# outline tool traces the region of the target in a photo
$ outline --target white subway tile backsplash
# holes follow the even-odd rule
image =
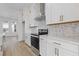
[[[59,37],[68,38],[79,39],[79,22],[75,23],[70,23],[64,24],[52,25],[48,27],[49,29],[49,35],[52,36]]]

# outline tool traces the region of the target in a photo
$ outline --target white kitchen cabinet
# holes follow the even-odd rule
[[[28,27],[31,26],[29,24],[29,20],[27,18],[25,21],[25,39],[26,45],[27,43],[30,47],[31,45],[30,34],[31,30],[29,29],[32,29]]]
[[[47,44],[47,56],[53,56],[57,55],[56,52],[56,47],[53,43],[53,45],[49,44]]]
[[[30,35],[31,34],[25,36],[25,43],[29,45],[30,47],[31,45],[31,40]]]
[[[55,56],[55,47],[52,47],[49,43],[47,46],[47,56]]]
[[[53,3],[55,4],[47,3],[45,6],[46,19],[46,23],[49,24],[56,22],[60,20],[61,12],[62,14],[61,8],[61,4],[57,4]]]
[[[78,51],[79,47],[78,45],[70,44],[72,43],[62,42],[61,43],[59,54],[61,56],[78,56],[79,54],[79,49]],[[61,54],[61,52],[62,52],[62,53]]]
[[[40,44],[39,42],[40,48],[40,52],[41,56],[46,56],[47,54],[47,42],[46,38],[40,38]]]
[[[53,43],[50,42],[48,43],[47,44],[47,55],[50,56],[59,56],[60,46],[61,45],[55,42],[51,42]]]
[[[50,41],[46,41],[48,42],[47,45],[47,55],[50,56],[78,56],[79,54],[79,49],[78,51],[79,47],[78,45],[76,45],[72,44],[60,41],[61,42],[57,41],[53,40],[55,41],[51,40],[53,41],[48,40]]]
[[[73,3],[69,4],[71,3],[64,3],[66,4],[62,4],[61,11],[62,9],[63,20],[67,21],[65,20],[72,20],[70,21],[75,20],[79,20],[79,4]]]
[[[67,50],[66,48],[62,48],[61,46],[59,53],[60,56],[78,56],[78,53],[73,51]]]
[[[78,21],[79,19],[79,4],[73,3],[69,4],[71,3],[63,3],[65,4],[61,3],[51,3],[53,4],[49,3],[46,3],[45,6],[46,19],[46,23],[48,24],[52,24],[56,23],[54,24],[59,23],[67,22]]]

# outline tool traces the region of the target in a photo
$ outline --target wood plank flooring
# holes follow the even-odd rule
[[[31,49],[32,48],[29,48],[27,44],[23,42],[19,42],[21,43],[18,43],[16,47],[13,49],[8,48],[4,51],[3,55],[6,56],[35,56],[35,55]]]

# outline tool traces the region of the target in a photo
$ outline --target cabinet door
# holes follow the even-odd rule
[[[40,38],[40,53],[42,56],[46,56],[47,54],[47,44],[46,39]]]
[[[78,56],[78,52],[75,52],[62,47],[62,45],[52,44],[53,45],[48,44],[47,47],[47,56]],[[64,47],[66,47],[65,45]]]
[[[79,46],[77,45],[72,44],[68,42],[57,41],[53,40],[49,40],[48,42],[47,40],[47,55],[50,56],[78,56],[79,54]]]
[[[66,4],[62,4],[62,8],[61,8],[63,13],[63,17],[64,19],[62,20],[78,20],[79,18],[79,4],[73,3],[64,3]]]
[[[31,34],[25,36],[25,43],[29,45],[30,47],[31,45],[31,40],[30,35]]]
[[[77,53],[73,51],[71,51],[61,47],[59,52],[59,56],[78,56],[78,53]]]
[[[47,45],[47,55],[50,56],[59,56],[60,44],[56,42],[48,42]]]
[[[46,17],[46,23],[49,24],[56,22],[60,20],[61,12],[62,14],[61,7],[62,4],[53,3],[53,4],[50,3],[49,5],[49,3],[45,5],[45,9]]]
[[[62,42],[62,46],[61,44],[59,54],[61,56],[78,56],[79,52],[78,51],[79,47],[76,45],[70,43],[64,42]]]
[[[55,50],[55,46],[53,46],[49,44],[47,44],[47,56],[55,56],[55,52],[56,54]]]
[[[52,23],[52,17],[54,17],[54,11],[53,13],[52,11],[52,6],[51,5],[53,4],[49,4],[49,3],[45,5],[45,9],[46,19],[46,23],[48,24]],[[53,14],[52,16],[52,12]]]

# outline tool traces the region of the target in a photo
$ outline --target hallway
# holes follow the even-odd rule
[[[20,42],[16,45],[18,46],[13,49],[6,49],[6,51],[4,51],[3,55],[6,56],[34,56],[35,55],[32,51],[27,45],[27,44],[23,42]]]

